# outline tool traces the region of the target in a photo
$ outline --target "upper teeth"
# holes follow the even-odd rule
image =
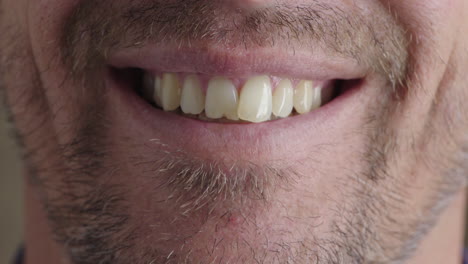
[[[217,119],[225,117],[231,120],[239,120],[238,113],[238,93],[236,88],[232,82],[228,79],[221,77],[216,77],[211,79],[209,83],[205,103],[205,113],[208,118]]]
[[[181,111],[186,114],[197,115],[212,119],[226,118],[230,120],[241,120],[258,123],[277,118],[284,118],[290,116],[294,109],[300,114],[307,113],[319,107],[330,100],[333,92],[331,88],[325,88],[324,83],[314,86],[314,82],[310,80],[299,80],[294,88],[293,81],[284,78],[278,81],[275,88],[270,77],[266,75],[255,76],[247,80],[240,90],[240,96],[236,86],[232,80],[222,77],[213,77],[205,85],[205,89],[200,77],[194,74],[188,75],[183,78],[177,74],[171,73],[165,73],[160,76],[152,77],[153,83],[146,81],[144,83],[145,94],[153,94],[153,97],[149,99],[164,110],[169,111],[177,110],[180,106]],[[149,79],[147,74],[145,80]]]
[[[269,76],[263,76],[253,77],[246,82],[241,91],[241,93],[237,112],[240,119],[252,122],[261,122],[269,120],[271,116],[272,112],[272,88]]]
[[[202,90],[202,85],[199,79],[196,75],[190,75],[185,79],[182,90],[181,99],[181,107],[183,112],[189,114],[200,114],[204,111],[205,107],[205,96]]]

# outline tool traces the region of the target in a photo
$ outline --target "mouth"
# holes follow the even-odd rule
[[[110,118],[115,121],[114,133],[127,133],[155,155],[163,155],[152,152],[162,150],[177,156],[182,153],[191,159],[219,162],[228,167],[241,163],[249,164],[253,162],[257,164],[274,163],[283,160],[302,160],[309,155],[307,149],[316,146],[325,146],[345,137],[346,133],[361,126],[363,115],[378,89],[371,89],[374,83],[367,71],[354,63],[310,55],[296,56],[270,51],[255,50],[250,53],[242,53],[207,50],[190,51],[157,47],[132,49],[109,55],[106,81],[107,99],[115,110]]]
[[[173,114],[188,119],[192,119],[207,123],[245,124],[270,123],[285,119],[293,119],[298,116],[313,115],[346,94],[355,90],[362,86],[364,79],[363,74],[349,71],[340,73],[335,69],[327,72],[327,69],[314,69],[307,73],[307,63],[298,72],[297,66],[288,67],[292,60],[274,61],[264,58],[263,64],[248,63],[253,61],[248,57],[244,56],[221,55],[217,53],[188,52],[184,54],[179,51],[177,55],[173,54],[178,62],[174,63],[170,61],[171,52],[159,52],[152,56],[143,56],[142,60],[135,58],[143,53],[133,54],[127,53],[123,56],[117,57],[110,66],[111,78],[115,83],[138,96],[147,105],[160,112]],[[267,65],[283,65],[272,67]],[[287,69],[281,73],[281,68]],[[153,61],[146,59],[153,57]]]

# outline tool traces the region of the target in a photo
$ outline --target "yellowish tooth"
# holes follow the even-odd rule
[[[161,88],[161,100],[162,108],[166,111],[172,111],[177,109],[180,105],[181,86],[176,74],[166,73],[162,75]]]
[[[196,75],[188,75],[185,80],[182,91],[181,98],[181,108],[184,113],[197,115],[203,112],[205,105],[205,97],[202,91],[202,87],[201,83],[199,79]]]
[[[161,82],[162,82],[160,77],[158,75],[154,80],[154,90],[153,95],[155,103],[159,106],[162,107],[161,98],[161,90],[162,92]]]
[[[299,83],[296,87],[296,88],[294,92],[294,107],[296,111],[300,114],[309,113],[312,109],[312,107],[314,95],[313,82],[311,81],[302,80]]]
[[[275,90],[273,94],[273,113],[275,116],[284,118],[289,116],[293,110],[294,92],[292,82],[288,79],[283,79],[278,85]]]
[[[314,110],[320,107],[322,102],[322,88],[320,87],[314,87],[312,91],[313,97],[312,99],[311,110]]]
[[[239,118],[243,120],[257,123],[266,121],[270,119],[272,111],[272,89],[270,79],[267,75],[264,75],[251,78],[246,82],[241,91],[239,102],[238,110],[238,114]]]
[[[215,77],[209,81],[206,97],[205,108],[205,113],[208,118],[217,119],[222,118],[223,116],[231,120],[238,120],[237,110],[238,104],[238,93],[236,88],[232,82],[228,79],[221,77]]]

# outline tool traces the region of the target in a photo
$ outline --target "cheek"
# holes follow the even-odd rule
[[[68,75],[64,66],[61,54],[62,48],[61,41],[64,33],[63,30],[66,20],[82,1],[74,0],[29,0],[27,8],[28,22],[27,26],[28,34],[30,40],[31,50],[35,66],[41,74],[40,79],[41,84],[44,88],[45,96],[48,102],[65,102],[62,86]],[[60,108],[67,107],[59,103],[54,103],[49,105],[51,112],[57,117],[53,119],[55,123],[66,122],[68,111],[60,111]],[[66,89],[72,89],[67,86]]]
[[[467,7],[466,6],[465,0],[427,0],[423,1],[415,0],[402,1],[398,0],[382,0],[382,4],[391,8],[400,21],[408,26],[420,31],[432,31],[431,34],[437,37],[440,33],[447,32],[453,32],[460,23],[461,18],[465,15]]]
[[[417,81],[421,86],[434,92],[436,88],[436,84],[440,83],[446,70],[446,62],[449,61],[455,47],[460,39],[460,34],[459,30],[467,19],[467,9],[466,0],[410,0],[406,1],[396,0],[382,0],[382,5],[389,6],[411,36],[410,50],[416,67],[414,74],[425,77]]]
[[[59,39],[66,19],[75,8],[82,0],[31,0],[28,4],[27,9],[28,23],[27,25],[34,55],[39,58],[38,62],[41,63],[43,57],[47,58],[47,53],[50,58],[56,57],[56,52],[58,49]]]

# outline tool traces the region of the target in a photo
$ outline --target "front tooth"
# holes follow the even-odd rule
[[[263,122],[269,120],[271,116],[272,110],[272,95],[270,78],[264,75],[251,78],[246,82],[241,91],[238,109],[238,115],[240,119],[252,122]]]
[[[273,95],[273,114],[278,117],[284,118],[289,116],[293,109],[294,91],[292,83],[289,79],[283,79],[277,86]]]
[[[179,80],[175,74],[165,73],[167,74],[163,74],[161,85],[161,100],[162,108],[166,111],[172,111],[177,109],[180,105],[180,97],[181,89]]]
[[[314,97],[314,93],[313,82],[311,81],[307,81],[303,80],[299,82],[299,83],[296,87],[295,91],[294,92],[294,107],[296,111],[300,114],[303,114],[311,111]]]
[[[221,118],[224,116],[229,119],[234,120],[238,120],[237,110],[238,102],[238,93],[236,88],[233,83],[229,80],[225,78],[220,77],[216,77],[211,79],[208,85],[205,106],[205,113],[208,118],[217,119]]]
[[[181,108],[184,113],[197,115],[203,112],[205,104],[205,97],[202,91],[202,87],[201,83],[199,79],[196,75],[190,75],[185,79],[184,83],[181,96]]]

